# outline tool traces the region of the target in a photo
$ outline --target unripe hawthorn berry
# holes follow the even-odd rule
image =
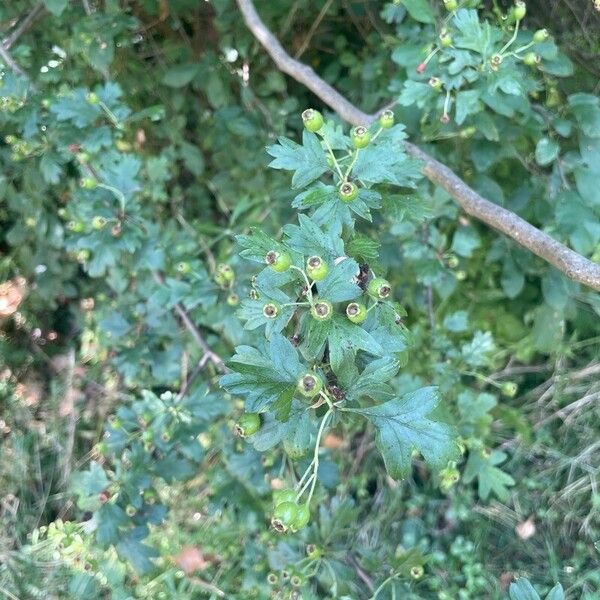
[[[452,46],[453,40],[452,36],[445,30],[441,32],[440,37],[439,35],[440,44],[443,48],[447,48],[451,46]]]
[[[291,488],[284,488],[286,489],[276,490],[273,493],[273,506],[275,507],[284,502],[290,502],[295,503],[297,494],[295,490]]]
[[[308,109],[302,112],[302,118],[304,125],[307,130],[311,132],[315,132],[319,130],[324,125],[324,120],[322,114],[318,111],[314,109]]]
[[[312,398],[318,395],[323,388],[323,381],[319,376],[313,373],[306,373],[297,381],[297,391],[303,396],[307,398]]]
[[[219,274],[224,282],[230,283],[234,281],[235,277],[235,273],[232,266],[222,263],[217,266],[216,272],[218,276]]]
[[[130,505],[128,505],[125,511],[128,516],[133,517],[136,513],[137,512],[134,506]]]
[[[517,384],[513,382],[504,382],[501,386],[501,392],[505,397],[511,398],[515,396],[518,390]]]
[[[226,301],[229,306],[236,306],[239,304],[240,300],[239,295],[236,293],[232,293],[230,294],[229,294]]]
[[[190,272],[191,271],[191,267],[188,262],[182,261],[177,264],[176,268],[179,273],[186,274]]]
[[[533,40],[536,43],[541,43],[545,41],[549,38],[550,35],[547,29],[539,29],[534,33]]]
[[[360,149],[365,148],[369,143],[371,139],[370,133],[366,127],[362,126],[358,126],[353,128],[351,132],[351,137],[352,143],[356,149]]]
[[[91,92],[87,94],[86,98],[88,102],[88,103],[93,105],[98,104],[100,100],[97,94],[93,92]]]
[[[280,307],[276,304],[271,301],[263,306],[262,312],[265,317],[269,319],[275,319],[279,315],[280,311]]]
[[[333,313],[333,307],[330,301],[324,300],[318,300],[312,305],[310,312],[314,319],[322,321],[328,320],[332,317]]]
[[[418,580],[422,578],[424,574],[424,570],[423,566],[419,565],[414,565],[410,570],[410,574],[413,579]]]
[[[67,224],[67,228],[71,231],[75,233],[79,233],[83,232],[85,227],[83,223],[78,221],[69,221]]]
[[[329,267],[327,263],[319,256],[312,256],[307,259],[306,266],[306,270],[308,277],[314,281],[322,281],[327,275],[329,271]]]
[[[300,575],[296,574],[294,574],[290,579],[290,584],[294,587],[300,587],[303,583],[303,579]],[[296,528],[296,530],[298,529],[300,528]]]
[[[354,200],[358,197],[359,190],[355,183],[351,182],[343,182],[338,189],[338,195],[340,199],[344,202],[350,202]]]
[[[503,56],[500,54],[496,54],[491,57],[490,62],[492,70],[497,70],[502,63],[503,61]]]
[[[346,308],[346,314],[349,320],[354,323],[359,324],[364,322],[367,316],[367,309],[362,303],[353,302],[348,304]]]
[[[429,85],[435,90],[437,91],[441,91],[443,84],[441,80],[437,77],[431,77],[429,81]]]
[[[271,521],[272,526],[277,532],[284,533],[290,529],[298,515],[298,505],[293,502],[283,502],[274,509]]]
[[[386,109],[380,114],[379,119],[379,124],[381,128],[386,129],[391,128],[394,124],[395,118],[394,114],[392,110]]]
[[[291,526],[292,531],[297,531],[303,528],[307,525],[310,520],[310,509],[308,503],[298,506],[297,514]]]
[[[526,3],[521,0],[517,0],[512,10],[512,15],[515,21],[521,21],[525,17],[527,9],[526,8]]]
[[[444,0],[444,4],[447,11],[453,12],[456,11],[458,7],[458,3],[457,0]]]
[[[541,61],[541,56],[538,54],[534,52],[529,52],[524,56],[523,61],[527,66],[537,66]]]
[[[96,189],[98,184],[97,180],[91,177],[87,177],[80,180],[80,186],[84,189],[91,190]]]
[[[455,255],[450,255],[447,259],[447,265],[450,269],[454,269],[458,267],[460,263],[460,262],[459,258]]]
[[[267,576],[267,581],[269,584],[274,586],[275,585],[278,583],[278,578],[276,574],[272,572],[269,572]]]
[[[378,277],[371,280],[367,287],[367,291],[369,295],[378,300],[384,300],[390,297],[392,289],[390,283],[386,279]]]
[[[476,127],[472,126],[462,129],[459,133],[459,137],[463,139],[467,139],[472,137],[476,132],[477,131]]]
[[[235,433],[241,437],[247,437],[256,433],[261,428],[261,416],[257,413],[248,413],[248,412],[241,415],[234,427]]]
[[[292,260],[290,254],[286,252],[280,252],[272,250],[266,254],[265,258],[265,262],[276,272],[280,273],[285,271],[291,266]]]

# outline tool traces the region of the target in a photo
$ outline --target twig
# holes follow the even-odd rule
[[[334,0],[328,0],[323,6],[317,17],[312,24],[298,51],[295,54],[295,58],[297,59],[301,57],[308,47],[312,38],[330,7]]]
[[[192,336],[194,340],[208,358],[216,367],[220,372],[226,372],[229,370],[224,363],[220,356],[213,352],[201,333],[189,316],[185,308],[180,303],[176,303],[172,310],[179,316],[185,327]],[[164,279],[162,275],[155,271],[153,274],[156,282],[160,284],[164,284]]]
[[[37,19],[42,13],[44,8],[42,4],[39,4],[25,16],[19,25],[6,37],[2,41],[2,45],[5,50],[9,50],[20,37]]]
[[[14,72],[22,77],[28,81],[29,81],[29,77],[14,60],[4,45],[0,44],[0,57],[6,66]]]
[[[600,266],[575,252],[532,225],[514,213],[497,205],[483,197],[470,187],[450,169],[413,144],[406,141],[405,146],[407,153],[423,162],[423,173],[430,181],[444,189],[467,213],[509,237],[538,256],[554,266],[568,277],[595,290],[600,291]],[[281,71],[303,84],[347,122],[357,125],[368,125],[376,119],[381,111],[375,114],[368,114],[362,111],[316,74],[312,68],[292,58],[262,21],[257,13],[252,0],[236,0],[248,28],[262,45]]]

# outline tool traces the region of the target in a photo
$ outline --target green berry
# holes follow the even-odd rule
[[[82,222],[74,221],[69,221],[67,224],[67,228],[71,231],[75,233],[81,233],[84,231],[85,227],[83,223]]]
[[[502,64],[503,60],[503,56],[500,54],[496,54],[491,57],[490,62],[493,70],[496,70]]]
[[[271,523],[275,530],[281,533],[288,531],[293,525],[298,515],[298,505],[293,502],[283,502],[274,508]]]
[[[84,164],[88,163],[90,159],[90,155],[88,153],[84,152],[80,152],[76,155],[77,159],[80,163]]]
[[[221,263],[223,264],[219,264],[216,270],[217,275],[221,276],[220,278],[227,283],[233,282],[235,278],[235,273],[232,267],[226,264]]]
[[[308,131],[313,132],[317,132],[324,125],[324,120],[322,114],[318,111],[314,109],[308,109],[302,112],[302,119],[305,127]]]
[[[457,0],[444,0],[444,4],[447,11],[453,12],[456,11],[458,7],[458,3]]]
[[[351,182],[344,182],[338,189],[338,195],[341,200],[345,202],[350,202],[354,200],[358,197],[359,190],[355,183]]]
[[[306,265],[306,270],[308,277],[314,281],[322,281],[327,275],[329,271],[328,265],[321,257],[317,256],[312,256],[307,259]]]
[[[550,35],[547,29],[539,29],[534,33],[533,40],[536,43],[541,43],[545,41],[549,38]]]
[[[188,262],[183,261],[178,263],[176,267],[177,271],[183,274],[187,274],[191,271],[191,267]]]
[[[278,582],[278,577],[275,573],[271,572],[267,574],[267,582],[271,585],[276,585]]]
[[[513,382],[504,382],[501,386],[501,392],[505,397],[511,398],[515,396],[518,390],[518,385]]]
[[[105,226],[107,222],[106,218],[105,218],[101,216],[95,216],[92,220],[91,225],[92,223],[92,228],[96,230],[101,230]]]
[[[292,260],[290,254],[286,252],[279,252],[272,250],[266,254],[265,258],[265,262],[276,272],[280,273],[286,271],[291,266]]]
[[[418,580],[422,578],[424,574],[424,570],[423,566],[419,565],[415,565],[417,566],[413,566],[410,570],[410,574],[413,579]]]
[[[366,127],[362,126],[359,126],[352,129],[351,134],[351,140],[355,148],[360,149],[365,148],[369,143],[371,139],[370,133]]]
[[[240,417],[234,428],[237,435],[244,437],[250,436],[256,433],[261,427],[261,418],[259,414],[255,413],[243,413]]]
[[[541,58],[540,55],[534,52],[529,52],[524,56],[523,61],[527,66],[536,66],[541,62]]]
[[[443,31],[439,36],[440,44],[443,48],[447,48],[453,45],[453,39],[452,37],[447,31]]]
[[[80,182],[80,186],[84,189],[92,190],[97,188],[98,183],[97,180],[91,177],[85,177],[87,178],[83,178]]]
[[[280,307],[276,304],[271,301],[263,306],[262,312],[266,319],[275,319],[279,315],[280,311]]]
[[[333,307],[330,301],[324,300],[319,300],[315,302],[311,308],[311,314],[314,319],[322,321],[328,320],[332,317],[333,313]]]
[[[395,117],[393,111],[388,109],[383,111],[380,115],[379,119],[379,123],[380,127],[384,129],[388,129],[393,126],[395,121]]]
[[[297,494],[295,490],[291,488],[285,488],[287,489],[275,490],[273,493],[273,506],[275,507],[284,502],[290,502],[295,503]]]
[[[291,526],[292,531],[297,531],[304,528],[310,520],[310,509],[308,503],[298,506],[296,518],[294,520]]]
[[[431,77],[429,81],[429,84],[434,90],[439,91],[442,89],[443,85],[442,81],[437,77]]]
[[[128,505],[125,511],[128,516],[133,517],[136,513],[137,512],[134,506],[130,505]]]
[[[450,255],[447,259],[447,265],[450,269],[454,269],[458,267],[460,263],[460,262],[459,258],[455,255]]]
[[[389,282],[385,279],[381,278],[373,278],[369,283],[367,289],[368,294],[374,298],[379,300],[383,300],[389,298],[391,294],[391,286]]]
[[[93,105],[98,104],[99,100],[99,99],[98,95],[92,92],[91,92],[87,94],[87,99],[88,103],[93,104]]]
[[[349,320],[354,323],[359,324],[364,322],[367,316],[367,309],[362,303],[353,302],[348,304],[346,308],[346,314]]]
[[[230,306],[236,306],[239,304],[240,300],[239,295],[236,293],[232,293],[228,295],[227,300],[227,304]]]
[[[303,396],[307,398],[312,398],[318,395],[323,388],[323,381],[319,376],[313,373],[306,373],[297,381],[297,391]]]
[[[512,10],[512,15],[515,21],[521,21],[525,17],[526,13],[526,3],[520,0],[517,0]]]

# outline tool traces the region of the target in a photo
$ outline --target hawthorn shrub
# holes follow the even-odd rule
[[[594,277],[600,257],[600,102],[595,84],[597,2],[574,8],[583,41],[559,24],[564,46],[554,38],[554,15],[537,6],[468,0],[371,2],[279,2],[156,0],[137,2],[44,0],[41,4],[19,0],[2,7],[0,187],[2,236],[0,303],[2,481],[0,591],[9,598],[97,598],[482,599],[595,599],[600,593],[597,461],[600,285]],[[476,194],[509,211],[492,223],[462,202]],[[461,179],[437,166],[408,140],[438,159]],[[565,256],[550,237],[578,253]]]

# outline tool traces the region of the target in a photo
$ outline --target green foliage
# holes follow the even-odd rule
[[[598,596],[595,408],[599,297],[461,212],[449,196],[422,177],[422,164],[406,155],[405,139],[423,145],[481,193],[594,260],[599,257],[600,100],[580,55],[567,56],[561,39],[534,40],[537,25],[555,29],[532,5],[520,25],[474,0],[459,3],[406,0],[381,4],[300,2],[257,3],[258,12],[288,48],[366,112],[395,104],[365,131],[352,131],[319,103],[320,115],[300,113],[319,100],[281,73],[247,31],[234,2],[147,1],[133,4],[51,1],[8,50],[31,81],[1,66],[0,220],[0,431],[1,437],[0,592],[20,598],[342,598],[579,599]],[[3,40],[19,25],[34,4],[18,0],[0,8]],[[530,517],[538,531],[529,539],[514,533]],[[327,267],[315,272],[306,262],[316,255]],[[347,306],[358,303],[361,317],[350,320]],[[274,497],[287,490],[285,512]],[[283,258],[274,265],[266,259],[271,250]],[[301,393],[306,375],[315,387]]]

